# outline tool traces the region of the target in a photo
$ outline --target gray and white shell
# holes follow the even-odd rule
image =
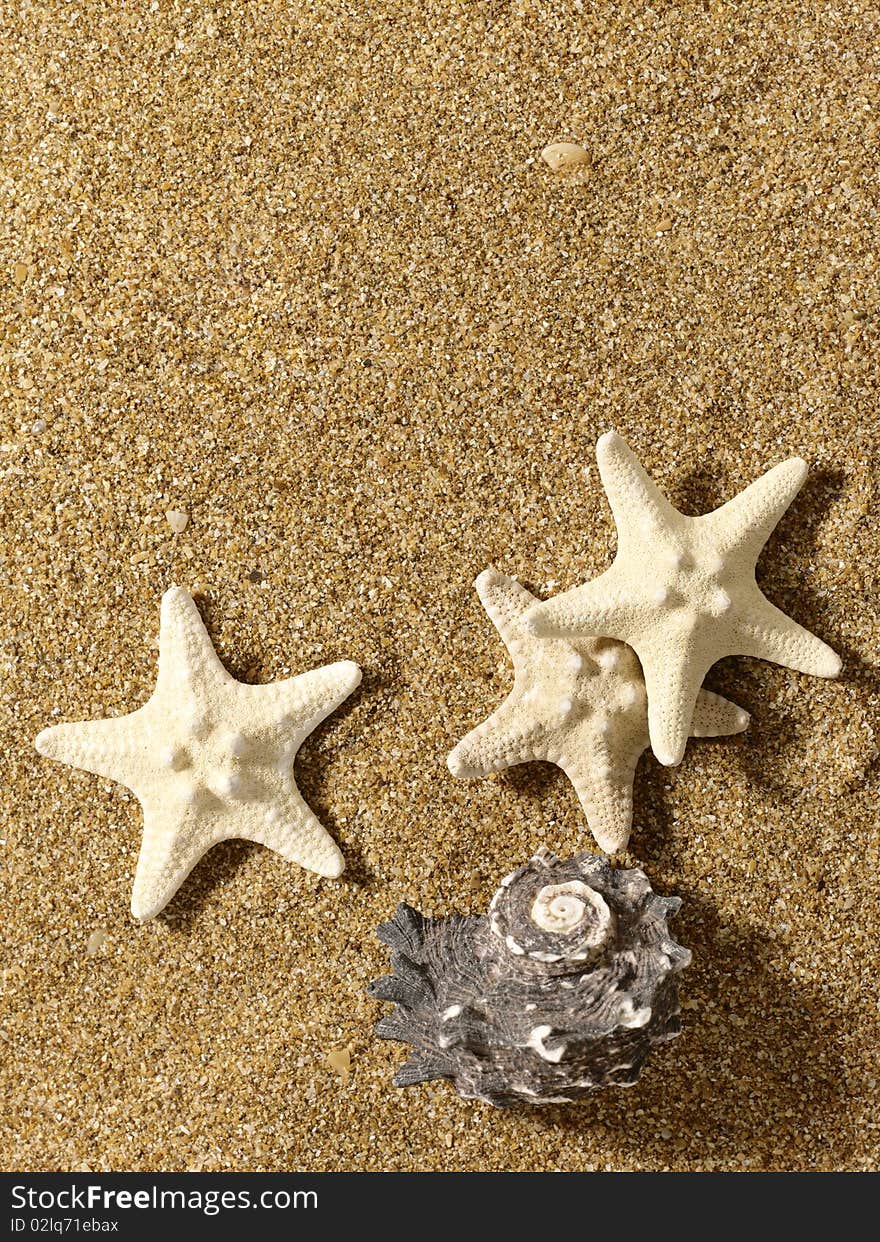
[[[613,869],[604,856],[584,853],[564,862],[544,848],[527,864],[506,877],[492,900],[488,916],[429,919],[402,902],[392,919],[379,927],[378,935],[391,949],[392,974],[371,984],[370,995],[395,1003],[395,1009],[376,1024],[377,1035],[413,1045],[410,1057],[393,1078],[398,1087],[440,1077],[451,1080],[461,1095],[502,1106],[572,1101],[606,1085],[633,1086],[652,1045],[674,1039],[680,1029],[676,973],[690,963],[691,953],[671,939],[666,919],[680,908],[680,899],[656,896],[642,871]]]

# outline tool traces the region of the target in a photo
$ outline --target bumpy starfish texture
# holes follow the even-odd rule
[[[681,761],[696,698],[709,667],[728,654],[754,656],[810,674],[833,678],[840,671],[840,659],[829,646],[785,615],[762,594],[755,581],[755,566],[760,550],[806,478],[806,462],[794,457],[774,467],[732,500],[710,514],[692,518],[677,511],[654,484],[622,438],[609,432],[596,445],[599,469],[617,527],[618,550],[612,567],[595,579],[534,607],[523,622],[535,635],[604,635],[633,646],[640,660],[647,686],[650,739],[656,758],[670,766]]]
[[[293,778],[293,760],[304,738],[352,692],[362,679],[359,667],[347,660],[264,686],[238,683],[220,663],[193,599],[182,589],[173,586],[162,597],[158,678],[154,694],[140,710],[118,718],[62,724],[43,730],[35,741],[39,753],[121,783],[133,791],[141,803],[144,816],[143,838],[135,876],[131,906],[134,918],[149,919],[163,909],[203,854],[214,844],[233,837],[252,840],[321,875],[334,878],[344,871],[344,860],[336,845],[301,797]]]
[[[633,775],[640,756],[649,744],[645,688],[638,660],[630,647],[611,639],[539,639],[526,632],[520,620],[538,600],[515,580],[490,570],[480,574],[475,583],[481,601],[500,634],[514,662],[514,688],[500,708],[459,742],[447,759],[452,774],[463,777],[484,776],[530,760],[547,760],[561,767],[574,785],[595,841],[609,854],[625,848],[631,831]],[[690,731],[693,736],[719,736],[743,731],[750,720],[746,712],[718,695],[701,690],[694,707]]]

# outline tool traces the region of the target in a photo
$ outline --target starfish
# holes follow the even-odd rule
[[[222,666],[191,595],[173,586],[162,596],[158,679],[153,695],[143,707],[122,717],[56,725],[41,732],[35,741],[39,753],[126,785],[138,797],[144,812],[143,838],[134,881],[131,908],[134,918],[146,920],[160,913],[206,850],[220,841],[239,837],[264,844],[287,859],[326,877],[338,877],[345,868],[339,849],[300,795],[293,778],[293,760],[304,738],[354,690],[361,680],[360,668],[345,660],[265,686],[237,682]]]
[[[617,527],[618,549],[613,565],[597,578],[532,608],[523,623],[535,635],[600,635],[615,638],[633,647],[640,660],[647,688],[650,740],[657,759],[665,765],[676,765],[682,758],[696,699],[707,671],[718,660],[729,655],[750,655],[818,676],[836,677],[842,664],[832,649],[773,605],[755,584],[755,566],[760,550],[806,478],[807,464],[797,457],[778,464],[725,505],[705,516],[689,517],[676,510],[654,484],[622,438],[611,431],[598,440],[596,459]]]
[[[535,639],[522,625],[522,617],[539,601],[514,579],[488,569],[474,583],[486,611],[513,657],[515,684],[505,703],[457,744],[447,759],[452,774],[462,777],[481,776],[532,760],[547,760],[562,768],[574,786],[596,842],[609,854],[625,849],[631,831],[633,775],[640,756],[649,744],[645,688],[636,654],[623,643],[606,639]],[[741,732],[748,725],[749,714],[722,697],[701,690],[694,707],[690,731],[693,736],[716,736]]]

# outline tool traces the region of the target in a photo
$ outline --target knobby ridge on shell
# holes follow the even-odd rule
[[[484,1100],[498,1107],[573,1101],[608,1085],[632,1086],[653,1046],[675,1038],[680,1029],[676,976],[692,956],[671,938],[666,920],[679,909],[680,899],[656,896],[642,871],[613,869],[605,856],[584,853],[564,862],[545,849],[502,881],[486,915],[431,919],[402,902],[392,919],[378,927],[379,938],[390,947],[392,973],[369,986],[371,996],[394,1003],[394,1009],[376,1024],[377,1035],[412,1045],[410,1057],[393,1078],[397,1087],[437,1078],[449,1079],[463,1097]]]

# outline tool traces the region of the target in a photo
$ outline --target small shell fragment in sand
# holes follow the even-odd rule
[[[344,1084],[348,1081],[351,1065],[351,1057],[349,1048],[331,1050],[327,1055],[325,1061],[327,1068],[337,1073]]]
[[[551,144],[545,147],[541,153],[541,157],[554,173],[575,167],[590,164],[590,154],[586,149],[577,144],[564,142]]]
[[[24,284],[29,274],[29,269],[28,265],[22,262],[16,262],[13,269],[13,276],[16,285],[20,286]]]
[[[186,528],[189,521],[189,515],[185,512],[171,509],[167,511],[165,515],[168,524],[174,534],[181,534]]]
[[[92,957],[97,954],[106,942],[107,934],[104,929],[99,928],[92,932],[87,940],[86,949],[86,955]]]

